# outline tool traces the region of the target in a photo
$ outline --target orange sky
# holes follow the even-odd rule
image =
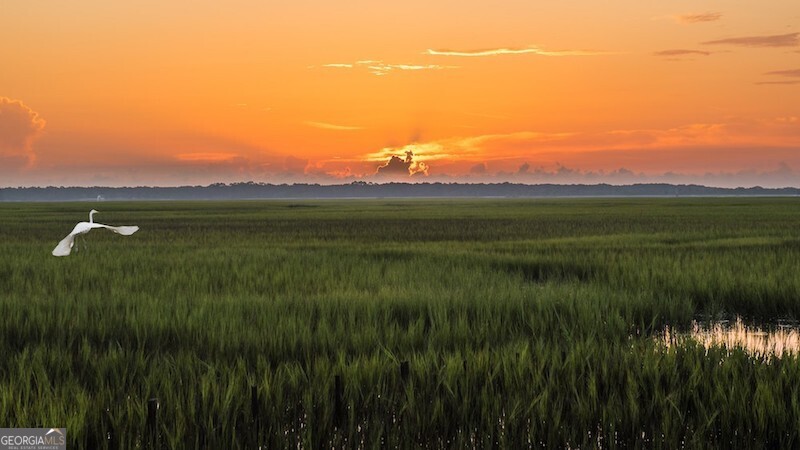
[[[5,0],[0,7],[0,186],[61,185],[178,185],[236,181],[338,183],[356,180],[627,183],[650,181],[694,182],[712,185],[800,186],[800,1],[745,2],[680,0],[664,2],[578,0],[571,2],[436,0],[322,2],[318,0],[231,1],[45,2]]]

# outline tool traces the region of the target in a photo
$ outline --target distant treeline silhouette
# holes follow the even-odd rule
[[[800,196],[800,188],[765,188],[761,187],[739,188],[710,187],[699,185],[678,185],[659,183],[624,185],[596,184],[526,184],[504,183],[374,183],[358,181],[347,184],[331,185],[309,184],[272,184],[251,182],[227,184],[217,183],[205,186],[155,187],[34,187],[0,188],[0,201],[78,201],[101,200],[202,200],[336,198],[449,197],[624,197],[649,196],[672,197],[681,196]]]

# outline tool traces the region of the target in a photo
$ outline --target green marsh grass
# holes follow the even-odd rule
[[[410,448],[550,448],[554,447],[657,448],[760,445],[790,447],[800,443],[800,365],[794,354],[766,361],[740,351],[709,350],[691,343],[665,348],[652,339],[667,325],[686,328],[698,314],[766,319],[800,317],[800,205],[796,199],[731,199],[461,200],[401,200],[0,204],[0,355],[0,423],[7,427],[66,426],[71,448],[148,448],[147,399],[159,398],[157,448]],[[49,256],[53,246],[93,207],[99,209],[98,222],[141,226],[131,238],[95,231],[85,237],[78,251],[65,259]],[[340,376],[343,391],[336,393],[335,376]],[[408,362],[408,375],[400,375],[401,363]]]

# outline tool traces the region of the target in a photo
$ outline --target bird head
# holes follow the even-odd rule
[[[92,209],[89,213],[89,222],[92,223],[93,223],[93,214],[100,212],[98,210]]]

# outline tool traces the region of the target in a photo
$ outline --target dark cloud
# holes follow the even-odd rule
[[[678,49],[670,49],[668,50],[658,51],[653,53],[654,56],[662,56],[666,57],[677,56],[685,56],[696,55],[709,56],[712,52],[698,50]]]
[[[780,35],[758,36],[739,37],[722,39],[703,42],[700,44],[709,45],[729,45],[749,47],[793,47],[800,44],[800,33],[799,32]]]
[[[21,102],[4,97],[0,97],[0,158],[5,168],[27,166],[33,164],[36,158],[32,145],[34,140],[38,137],[44,128],[46,122],[35,112]]]
[[[526,163],[521,164],[518,169],[517,174],[523,174],[528,173],[528,172],[530,168],[530,164],[528,162],[524,162]]]
[[[428,176],[428,167],[426,163],[420,162],[414,160],[414,155],[412,151],[405,151],[405,160],[395,155],[391,156],[387,163],[378,167],[376,171],[376,175],[381,176],[392,176],[396,177],[420,175]]]
[[[387,163],[377,168],[377,174],[400,174],[409,175],[409,168],[410,164],[405,162],[403,159],[397,156],[392,156]]]
[[[681,23],[688,24],[708,22],[719,21],[722,17],[722,13],[718,12],[708,12],[704,13],[698,13],[684,14],[675,16],[676,20]]]

